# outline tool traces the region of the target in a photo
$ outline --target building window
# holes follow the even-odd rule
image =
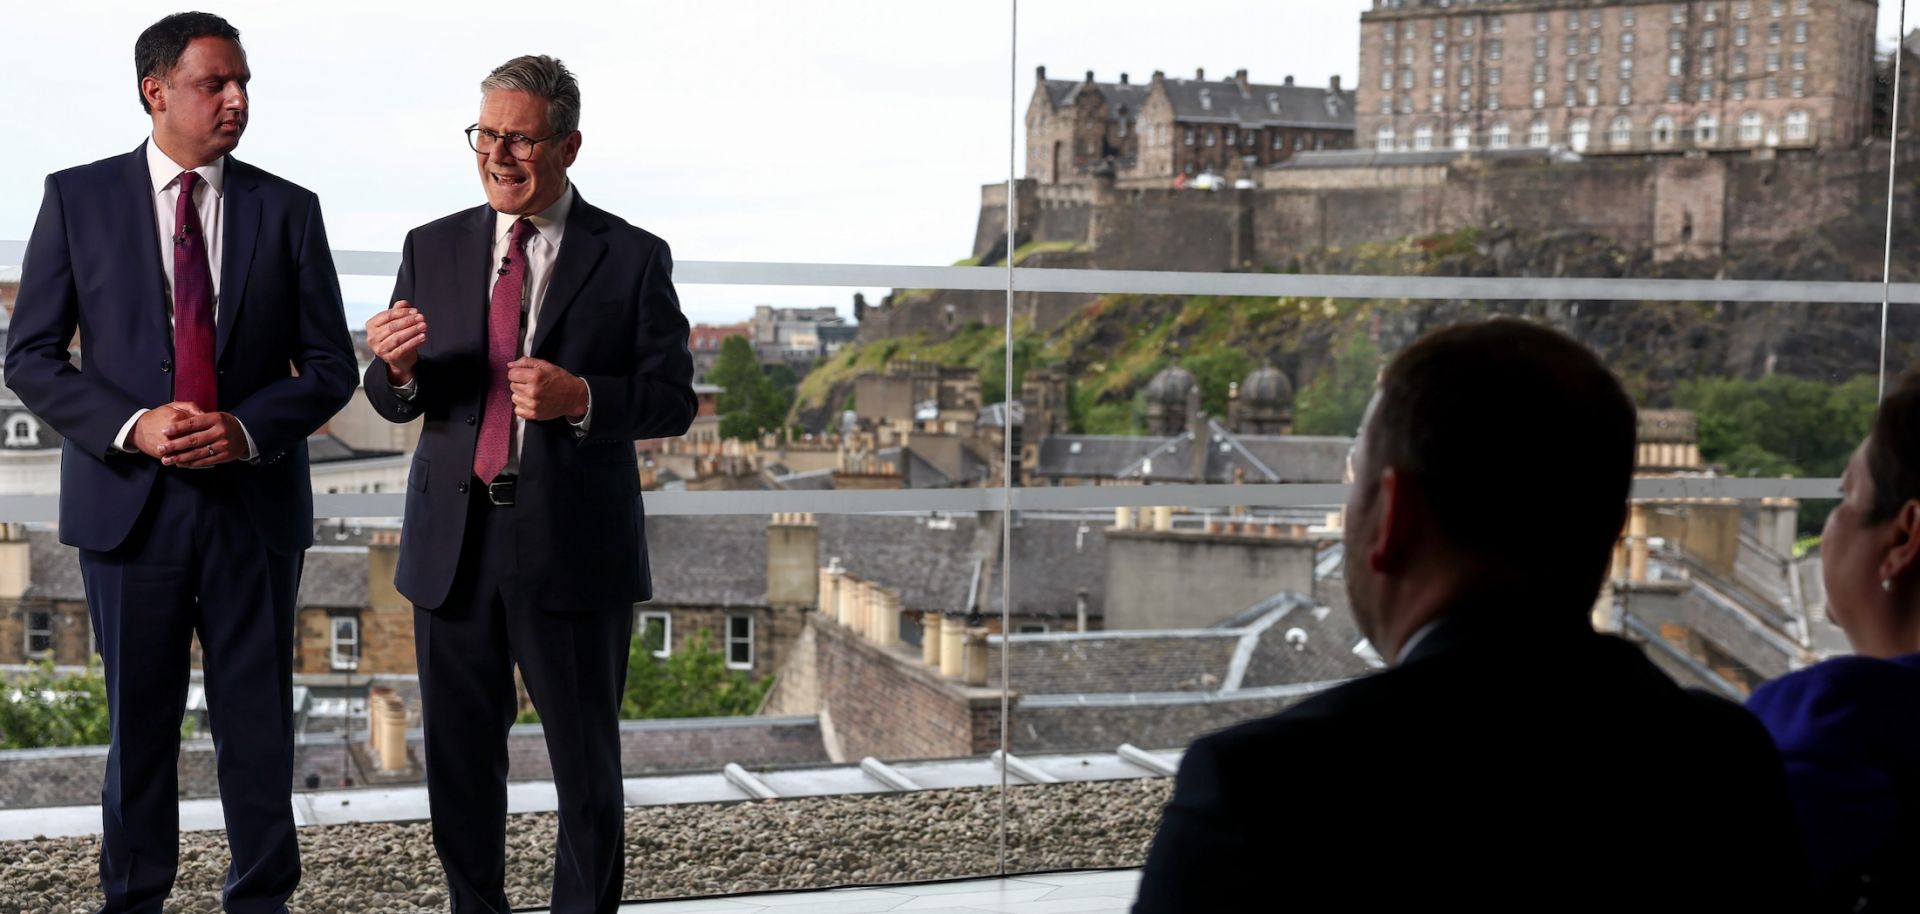
[[[1588,62],[1587,71],[1587,79],[1590,81],[1596,81],[1600,79],[1601,71],[1601,65],[1599,60],[1593,59]]]
[[[30,416],[23,414],[17,414],[9,418],[6,429],[5,445],[9,447],[34,447],[39,445],[39,423]]]
[[[1414,136],[1413,147],[1416,151],[1427,151],[1432,149],[1433,131],[1431,126],[1422,125],[1416,128]]]
[[[1627,148],[1631,145],[1632,137],[1632,122],[1628,117],[1622,116],[1614,119],[1609,127],[1608,142],[1611,147],[1619,149]]]
[[[1436,113],[1444,111],[1444,102],[1442,93],[1438,92],[1430,93],[1430,103],[1429,110]]]
[[[1487,51],[1487,59],[1492,60],[1498,60],[1502,59],[1503,51],[1503,44],[1501,40],[1494,39],[1488,42]]]
[[[1504,16],[1500,15],[1495,15],[1489,18],[1489,27],[1488,31],[1492,34],[1503,34],[1504,30]]]
[[[1489,86],[1496,86],[1501,84],[1502,74],[1502,69],[1498,67],[1488,68],[1486,75],[1486,81]]]
[[[1737,19],[1746,19],[1750,17],[1751,11],[1751,5],[1749,0],[1737,0],[1734,4],[1734,17]]]
[[[1805,82],[1804,77],[1798,76],[1793,76],[1790,81],[1790,93],[1793,98],[1801,98],[1805,96]]]
[[[1436,62],[1444,59],[1446,55],[1446,44],[1437,40],[1432,46],[1432,57]]]
[[[1498,90],[1492,90],[1487,94],[1485,102],[1486,110],[1491,111],[1498,111],[1502,105],[1501,96]]]
[[[1535,88],[1532,94],[1532,107],[1538,109],[1544,107],[1545,101],[1545,91],[1539,88]]]
[[[1235,145],[1237,140],[1235,128],[1226,128],[1225,133],[1225,145],[1230,146]]]
[[[1510,134],[1510,128],[1506,122],[1496,122],[1491,128],[1489,136],[1489,147],[1495,149],[1504,149],[1509,146]]]
[[[1672,145],[1675,137],[1675,122],[1671,116],[1661,115],[1653,121],[1651,134],[1654,145],[1663,147]]]
[[[1773,99],[1779,97],[1779,87],[1777,77],[1767,77],[1764,82],[1764,93],[1766,98]]]
[[[1550,135],[1547,123],[1543,120],[1534,120],[1528,129],[1528,145],[1535,148],[1546,148],[1550,142]]]
[[[357,669],[360,651],[359,620],[357,616],[343,615],[330,616],[330,665],[334,671],[349,671]]]
[[[1633,61],[1630,59],[1623,59],[1618,62],[1619,78],[1624,81],[1632,79],[1633,73]]]
[[[1585,90],[1586,102],[1587,106],[1596,108],[1599,104],[1599,90],[1597,85],[1588,85]]]
[[[1735,100],[1744,100],[1747,96],[1746,82],[1743,80],[1736,80],[1731,83],[1731,88],[1730,97]]]
[[[1684,47],[1684,32],[1680,30],[1670,30],[1668,44],[1669,50],[1674,51],[1681,51]]]
[[[1766,71],[1770,73],[1777,72],[1781,69],[1781,56],[1779,52],[1768,52],[1766,56]]]
[[[1383,94],[1381,98],[1380,112],[1384,115],[1392,113],[1392,97]]]
[[[1409,45],[1403,47],[1401,64],[1411,66],[1415,61],[1415,49]]]
[[[1805,51],[1796,51],[1792,53],[1791,62],[1791,69],[1798,71],[1804,71],[1807,67],[1807,55]]]
[[[1474,57],[1473,48],[1473,44],[1462,44],[1460,50],[1460,59],[1463,61],[1472,61]]]
[[[1628,105],[1632,103],[1632,94],[1631,85],[1627,83],[1622,83],[1619,88],[1618,97],[1618,104],[1623,105]]]
[[[1808,112],[1801,110],[1791,110],[1786,116],[1785,137],[1791,141],[1804,141],[1810,138],[1810,118]]]
[[[1545,64],[1536,62],[1533,66],[1532,71],[1532,81],[1536,83],[1546,82],[1546,69]]]
[[[1783,31],[1781,24],[1777,22],[1768,24],[1768,44],[1773,45],[1777,45],[1782,43]]]
[[[1413,110],[1412,96],[1403,94],[1400,99],[1400,111],[1404,114],[1411,114]]]
[[[665,659],[671,655],[672,645],[672,615],[666,612],[639,612],[638,636],[642,646],[653,658]]]
[[[1734,43],[1736,46],[1743,47],[1748,45],[1750,37],[1750,31],[1748,26],[1744,24],[1738,24],[1734,30]]]
[[[1757,144],[1762,137],[1763,125],[1763,119],[1760,113],[1756,111],[1747,111],[1741,115],[1739,126],[1739,139],[1744,144]]]
[[[1634,47],[1634,33],[1630,32],[1622,32],[1620,40],[1620,50],[1622,54],[1632,54]]]
[[[732,669],[749,670],[753,667],[754,653],[754,618],[749,615],[728,615],[727,620],[727,666]]]
[[[1774,17],[1780,17],[1785,13],[1784,0],[1770,0],[1770,15]]]
[[[1446,83],[1446,71],[1440,67],[1434,67],[1431,72],[1431,85],[1434,87],[1443,87]]]
[[[1456,124],[1451,130],[1451,145],[1454,150],[1466,150],[1471,148],[1472,136],[1471,126],[1464,124]]]
[[[1703,9],[1703,20],[1710,22],[1717,21],[1717,4],[1709,3]]]
[[[1685,24],[1687,21],[1687,7],[1683,4],[1674,4],[1670,6],[1670,21],[1675,24]]]
[[[1694,129],[1695,141],[1697,145],[1706,146],[1715,144],[1718,139],[1718,129],[1717,118],[1712,113],[1700,115],[1696,120]]]
[[[1590,34],[1588,44],[1588,54],[1597,54],[1601,53],[1602,47],[1602,35],[1597,32]]]
[[[1534,46],[1534,56],[1537,58],[1545,58],[1547,55],[1547,40],[1543,37],[1537,37]]]
[[[1284,146],[1283,136],[1277,133],[1272,136],[1271,148],[1275,150],[1281,150]]]
[[[1470,91],[1464,90],[1459,93],[1459,110],[1463,112],[1471,111],[1472,107],[1472,95]]]
[[[1567,56],[1577,56],[1580,52],[1580,40],[1578,35],[1568,35],[1566,41],[1566,52]]]
[[[1404,67],[1401,71],[1400,83],[1403,90],[1410,89],[1413,87],[1414,81],[1413,71]]]
[[[1416,23],[1409,20],[1403,24],[1403,39],[1409,41],[1416,39]]]
[[[1597,29],[1601,28],[1602,20],[1602,12],[1596,9],[1589,12],[1588,25],[1590,29]]]
[[[1184,142],[1186,146],[1193,146],[1195,143],[1195,129],[1190,127],[1184,129]]]
[[[1808,15],[1810,12],[1810,0],[1794,0],[1794,5],[1793,10],[1796,15]]]
[[[1565,80],[1569,82],[1577,81],[1579,73],[1579,62],[1575,60],[1567,60],[1565,67]]]
[[[1704,77],[1709,77],[1713,75],[1713,58],[1708,56],[1703,56],[1700,61],[1699,74]]]
[[[1582,21],[1579,11],[1569,11],[1567,15],[1567,29],[1576,31],[1580,30]]]
[[[1701,48],[1706,49],[1711,49],[1715,47],[1717,40],[1717,29],[1711,28],[1707,28],[1702,31],[1701,36]]]
[[[1626,28],[1632,28],[1635,24],[1636,11],[1630,7],[1621,10],[1620,16],[1621,20],[1621,25]]]
[[[43,610],[31,610],[26,613],[25,650],[27,657],[32,658],[44,657],[53,651],[53,619],[51,611]]]
[[[1019,623],[1016,627],[1016,634],[1044,634],[1049,632],[1049,626],[1045,623]]]
[[[1447,35],[1447,20],[1443,19],[1439,19],[1434,22],[1433,29],[1433,35],[1436,39],[1443,38]]]
[[[1714,97],[1713,88],[1713,83],[1704,81],[1699,84],[1698,100],[1703,102],[1712,101]]]
[[[1564,93],[1564,106],[1570,108],[1576,106],[1578,102],[1578,94],[1576,89],[1572,87],[1568,87]]]
[[[1461,25],[1461,35],[1464,37],[1472,37],[1475,33],[1475,21],[1471,18],[1466,18]]]
[[[1677,55],[1670,55],[1668,59],[1668,76],[1678,76],[1682,75],[1683,65],[1683,57]]]
[[[1569,125],[1569,147],[1576,152],[1585,152],[1588,146],[1591,128],[1590,122],[1584,118],[1577,118]]]
[[[1747,55],[1743,52],[1733,54],[1731,58],[1733,75],[1741,75],[1746,73],[1748,69]]]
[[[1667,89],[1667,102],[1680,102],[1682,93],[1681,90],[1681,85],[1677,82],[1669,82]]]
[[[1536,32],[1546,32],[1549,27],[1549,14],[1542,12],[1537,12],[1534,17],[1534,25]]]
[[[1794,22],[1794,43],[1807,43],[1809,39],[1809,23],[1803,20]]]

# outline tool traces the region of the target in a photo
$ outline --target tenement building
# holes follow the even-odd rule
[[[1587,154],[1845,147],[1862,139],[1872,127],[1875,0],[1503,0],[1379,0],[1363,15],[1356,125],[1360,143],[1383,151],[1562,147]]]

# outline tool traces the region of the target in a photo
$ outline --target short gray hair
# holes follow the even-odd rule
[[[566,136],[578,129],[581,103],[578,84],[573,74],[561,61],[546,55],[526,55],[511,60],[495,69],[480,83],[483,93],[501,90],[520,91],[548,100],[548,128],[553,135]]]

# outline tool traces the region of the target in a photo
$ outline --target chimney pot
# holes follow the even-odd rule
[[[1085,81],[1090,84],[1094,82],[1094,70],[1087,70],[1086,72]]]
[[[1195,77],[1196,81],[1205,81],[1205,72],[1203,68],[1196,68],[1196,75]]]
[[[1284,77],[1284,85],[1291,88],[1294,84],[1294,78],[1291,74]]]
[[[1121,85],[1129,85],[1129,75],[1123,71],[1118,78]]]
[[[1046,68],[1044,65],[1036,66],[1036,79],[1042,81],[1046,80]]]
[[[1341,77],[1337,74],[1330,76],[1329,85],[1331,91],[1338,94],[1341,90]]]

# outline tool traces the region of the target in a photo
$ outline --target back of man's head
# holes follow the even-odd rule
[[[1601,583],[1623,521],[1635,458],[1636,410],[1616,379],[1589,349],[1553,329],[1513,319],[1498,319],[1435,331],[1400,353],[1387,368],[1362,441],[1374,475],[1387,466],[1414,483],[1426,499],[1436,533],[1452,549],[1475,559],[1471,567],[1493,579],[1480,583],[1541,598],[1591,601]]]

